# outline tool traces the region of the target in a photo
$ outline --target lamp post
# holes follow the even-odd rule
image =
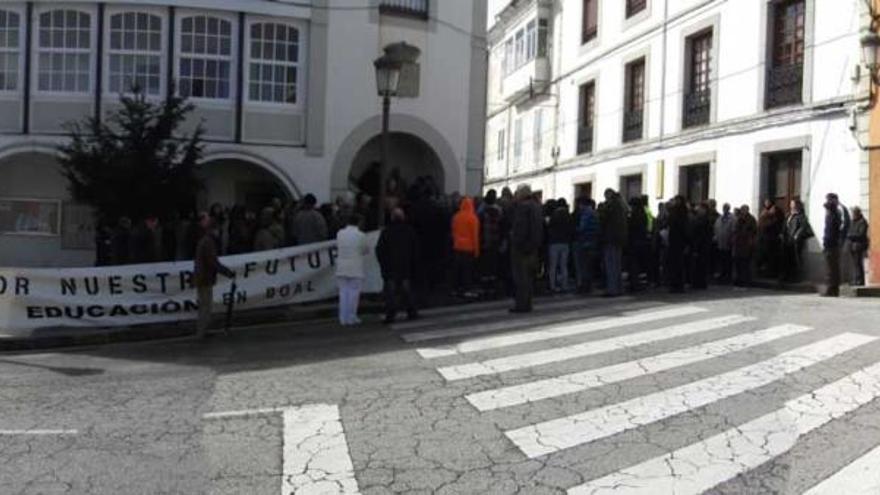
[[[386,53],[374,61],[378,93],[382,100],[382,125],[379,180],[378,217],[379,228],[384,226],[385,218],[386,188],[386,180],[388,172],[389,150],[389,126],[391,97],[397,94],[399,85],[402,62],[390,54]]]
[[[878,65],[878,50],[880,50],[880,35],[873,31],[868,31],[861,36],[860,41],[863,53],[863,60],[866,67],[870,74],[870,77],[873,84],[878,84],[878,69],[880,69]]]

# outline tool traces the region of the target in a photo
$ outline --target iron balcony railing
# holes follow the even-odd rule
[[[642,139],[643,135],[643,124],[644,112],[640,110],[636,111],[629,111],[624,114],[624,118],[623,141],[626,142],[638,140]]]
[[[766,108],[771,108],[802,103],[803,85],[803,64],[788,64],[771,68],[768,72],[767,83]]]
[[[585,154],[593,152],[593,140],[594,128],[591,126],[579,126],[578,129],[577,154]]]
[[[684,121],[683,123],[685,128],[708,124],[710,120],[711,102],[711,93],[709,89],[693,92],[685,96],[684,105]]]
[[[429,0],[381,0],[380,7],[380,12],[384,13],[410,16],[427,19],[429,14]]]

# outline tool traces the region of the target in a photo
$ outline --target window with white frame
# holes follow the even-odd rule
[[[226,19],[205,15],[195,15],[182,18],[180,28],[180,55],[178,73],[178,91],[181,96],[187,97],[213,99],[229,99],[231,94],[231,71],[233,56],[232,22]]]
[[[527,24],[526,29],[526,56],[525,60],[531,60],[535,58],[537,53],[537,33],[536,20],[532,20]]]
[[[38,22],[38,76],[37,87],[39,91],[49,92],[88,93],[91,88],[91,75],[92,22],[91,15],[85,12],[69,9],[57,9],[41,13]]]
[[[525,35],[524,30],[521,29],[516,33],[515,38],[515,66],[518,68],[523,65],[526,61]]]
[[[509,38],[505,43],[504,54],[504,71],[505,75],[513,71],[516,66],[516,63],[514,57],[514,47],[513,38]]]
[[[517,166],[519,165],[522,158],[523,150],[523,118],[519,118],[515,121],[514,130],[514,147],[513,151],[514,159],[514,165]]]
[[[20,54],[20,15],[15,12],[4,10],[0,10],[0,91],[14,91],[18,89]]]
[[[507,144],[506,141],[506,129],[500,129],[497,134],[497,161],[503,161],[505,157],[505,152]]]
[[[109,55],[109,79],[108,90],[112,93],[123,93],[132,91],[136,87],[146,95],[159,96],[161,91],[162,55],[162,20],[159,16],[142,12],[125,12],[111,15],[110,23],[108,51]]]
[[[250,30],[249,101],[289,104],[296,104],[298,100],[298,79],[300,75],[300,32],[296,27],[278,23],[254,23]]]

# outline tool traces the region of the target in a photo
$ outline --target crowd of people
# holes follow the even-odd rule
[[[755,217],[747,204],[736,208],[724,203],[719,211],[713,199],[693,204],[680,195],[659,204],[656,213],[650,208],[648,196],[626,198],[612,189],[605,190],[599,203],[587,196],[577,198],[572,206],[563,198],[543,201],[525,185],[516,189],[489,190],[482,198],[443,193],[430,177],[417,178],[410,186],[394,174],[387,184],[385,204],[379,209],[378,199],[364,194],[338,197],[333,203],[319,205],[313,194],[285,204],[277,198],[257,213],[238,205],[228,209],[216,204],[198,217],[182,215],[164,221],[150,217],[135,225],[124,217],[113,227],[104,224],[98,231],[98,263],[105,265],[194,259],[199,242],[208,232],[212,239],[211,253],[219,256],[280,248],[335,239],[339,240],[340,321],[345,324],[358,324],[357,307],[363,270],[363,233],[384,225],[376,251],[385,284],[386,320],[393,321],[401,308],[411,317],[436,294],[466,299],[507,295],[516,298],[512,312],[531,312],[533,291],[592,293],[600,289],[606,298],[663,285],[673,292],[706,289],[710,283],[750,286],[754,275],[783,283],[800,281],[804,275],[804,255],[807,242],[816,235],[799,199],[784,206],[767,199]],[[848,258],[853,285],[865,285],[863,261],[869,248],[867,221],[858,207],[846,208],[834,193],[827,194],[821,242],[827,266],[828,283],[825,295],[839,294],[842,256]]]
[[[747,204],[736,208],[724,203],[719,211],[715,200],[692,203],[680,195],[660,204],[656,214],[651,210],[647,196],[624,199],[619,192],[607,188],[599,204],[589,197],[579,197],[572,208],[564,198],[543,202],[524,185],[514,193],[509,189],[489,190],[483,198],[455,197],[440,201],[427,197],[417,188],[389,209],[391,223],[383,232],[378,251],[386,282],[387,320],[394,320],[401,299],[413,318],[420,287],[430,289],[438,281],[429,274],[436,267],[449,274],[448,286],[453,296],[466,298],[504,291],[516,299],[512,312],[531,312],[534,287],[542,283],[550,293],[576,292],[586,294],[601,289],[603,296],[613,297],[651,287],[666,286],[672,293],[705,289],[712,283],[750,286],[755,276],[784,283],[796,283],[804,278],[806,245],[815,234],[801,201],[794,199],[785,207],[767,199],[755,217]],[[846,208],[835,193],[827,194],[821,244],[827,265],[826,297],[839,295],[841,256],[845,249],[851,268],[851,285],[865,285],[864,262],[869,246],[867,221],[858,207]],[[439,211],[429,213],[433,204]]]

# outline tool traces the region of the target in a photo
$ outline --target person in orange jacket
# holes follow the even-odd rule
[[[451,229],[453,240],[454,262],[454,279],[453,286],[455,293],[460,295],[465,293],[471,288],[476,261],[480,254],[480,223],[475,211],[473,200],[469,197],[465,197],[460,201],[459,211],[453,216]]]

